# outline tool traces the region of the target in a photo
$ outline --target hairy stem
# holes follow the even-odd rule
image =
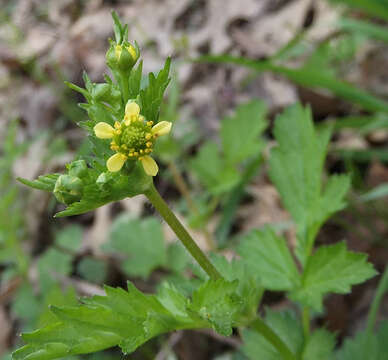
[[[124,107],[129,99],[129,80],[128,76],[130,76],[124,72],[123,71],[121,78],[122,79],[121,83],[122,93],[124,105]]]
[[[258,316],[250,325],[250,327],[261,334],[262,336],[276,348],[284,360],[297,360],[296,356],[294,355],[288,347],[276,333]]]
[[[200,213],[198,208],[192,198],[186,183],[182,175],[179,171],[175,163],[171,161],[168,163],[168,167],[172,174],[174,181],[177,186],[179,191],[185,199],[187,203],[188,209],[196,215],[199,216]],[[216,245],[213,238],[211,234],[207,229],[205,224],[201,229],[205,238],[207,245],[210,250],[216,250]]]
[[[208,274],[211,279],[221,279],[222,277],[217,270],[198,246],[187,231],[169,208],[154,186],[153,184],[145,193],[146,196],[170,227],[174,232],[185,247],[198,263],[204,271]]]

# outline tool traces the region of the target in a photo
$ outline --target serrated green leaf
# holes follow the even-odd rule
[[[110,242],[103,247],[105,251],[116,252],[125,257],[121,264],[123,271],[130,276],[138,276],[147,278],[153,270],[160,266],[166,265],[167,256],[164,238],[160,222],[153,218],[148,218],[140,220],[131,218],[127,215],[123,215],[116,219],[112,225],[110,233]]]
[[[129,76],[129,81],[128,79],[129,85],[129,98],[131,99],[135,99],[139,93],[141,84],[142,75],[143,61],[141,60],[138,65],[137,68],[132,70]]]
[[[351,286],[362,282],[372,277],[376,274],[372,264],[368,263],[366,254],[347,251],[344,241],[334,245],[320,247],[308,260],[303,276],[301,287],[290,293],[290,297],[304,305],[309,306],[318,311],[322,311],[322,300],[324,295],[330,292],[345,294],[350,292]]]
[[[326,330],[322,328],[315,331],[310,335],[306,344],[304,347],[303,351],[302,360],[327,360],[331,359],[331,356],[335,346],[335,335]]]
[[[332,175],[328,180],[325,186],[320,202],[318,217],[323,222],[327,220],[331,215],[341,210],[346,207],[346,202],[343,200],[350,187],[350,180],[349,176],[345,175]]]
[[[171,62],[171,58],[167,58],[164,67],[158,74],[156,77],[153,73],[150,73],[148,79],[148,86],[144,89],[140,90],[141,109],[142,113],[148,121],[158,122],[159,112],[160,107],[163,97],[165,91],[170,81],[169,74]]]
[[[232,187],[236,185],[240,179],[240,175],[233,166],[228,166],[219,153],[218,147],[215,143],[207,142],[200,149],[197,155],[190,162],[190,166],[203,185],[207,187],[210,192],[216,195],[229,191]]]
[[[202,285],[200,288],[193,293],[193,299],[189,309],[196,313],[203,319],[210,322],[216,331],[225,336],[231,335],[233,326],[239,311],[243,305],[243,299],[236,294],[236,292],[238,285],[238,281],[229,282],[222,279],[218,280],[211,280]]]
[[[366,331],[358,332],[353,338],[349,338],[344,341],[342,348],[335,353],[334,360],[386,360],[388,352],[388,322],[384,320],[381,324],[376,334],[369,335]]]
[[[35,189],[47,191],[52,192],[54,189],[56,181],[60,175],[60,174],[55,173],[57,174],[51,174],[40,176],[35,180],[30,180],[18,177],[17,180],[27,186],[31,187]]]
[[[242,238],[238,251],[244,261],[247,265],[251,272],[255,273],[260,279],[263,286],[270,290],[291,290],[300,285],[300,276],[295,263],[287,246],[284,238],[276,235],[271,228],[267,227],[262,230],[255,230]]]
[[[111,13],[113,20],[114,24],[113,25],[116,43],[119,44],[121,44],[123,40],[126,40],[123,37],[123,27],[122,25],[119,17],[115,11],[112,11]]]
[[[298,241],[296,253],[300,261],[304,264],[312,248],[317,232],[325,220],[336,211],[344,207],[343,198],[349,188],[349,180],[344,176],[334,176],[329,179],[324,190],[321,180],[328,142],[330,137],[330,129],[325,129],[319,133],[314,130],[310,108],[304,108],[299,104],[289,108],[276,118],[274,134],[279,145],[271,151],[269,172],[271,179],[275,184],[287,209],[291,214],[297,226],[298,234]]]
[[[235,115],[224,119],[221,124],[221,135],[223,151],[228,163],[235,164],[250,157],[251,156],[258,153],[262,148],[264,144],[260,141],[259,136],[266,127],[265,115],[267,110],[265,104],[260,101],[252,101],[252,102],[238,106]]]
[[[238,280],[238,286],[235,292],[243,299],[244,299],[242,307],[240,311],[242,316],[249,322],[253,320],[257,315],[257,309],[262,296],[264,292],[264,288],[262,285],[256,272],[252,271],[243,260],[238,260],[234,259],[229,262],[224,256],[218,255],[213,255],[211,258],[213,264],[224,278],[230,282]]]
[[[64,291],[57,285],[53,285],[47,292],[43,294],[43,298],[41,301],[41,307],[38,320],[36,326],[41,327],[58,322],[54,314],[50,311],[49,306],[76,306],[78,303],[77,295],[74,288],[69,287]]]
[[[267,309],[266,314],[265,321],[270,328],[278,335],[295,355],[301,351],[303,344],[303,335],[302,328],[294,313],[290,311],[282,312],[277,312]],[[242,349],[245,355],[252,360],[262,359],[269,360],[280,360],[282,357],[274,346],[267,341],[262,335],[257,332],[250,330],[244,330],[242,336],[244,343]]]
[[[73,355],[91,353],[117,345],[121,347],[124,353],[129,353],[151,338],[166,332],[182,329],[209,328],[213,327],[225,334],[231,332],[231,326],[235,323],[241,301],[234,291],[238,285],[238,281],[230,282],[222,280],[206,282],[194,292],[192,300],[183,297],[173,286],[167,285],[162,288],[159,295],[145,295],[135,288],[132,284],[128,283],[128,291],[118,288],[105,287],[106,296],[97,296],[83,299],[83,304],[76,307],[52,307],[53,312],[57,318],[58,322],[31,333],[23,334],[23,338],[28,344],[13,353],[14,360],[23,360],[40,359],[49,360]]]

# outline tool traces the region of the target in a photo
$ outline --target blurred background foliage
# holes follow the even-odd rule
[[[201,248],[234,258],[242,234],[269,224],[286,234],[291,246],[296,242],[291,222],[267,173],[268,150],[273,144],[272,126],[275,115],[297,101],[310,105],[316,125],[322,128],[332,126],[334,130],[326,166],[327,174],[351,173],[352,189],[347,199],[349,206],[325,225],[317,239],[322,245],[345,239],[350,249],[368,253],[370,260],[381,273],[388,259],[387,237],[388,153],[388,2],[384,0],[248,0],[116,1],[110,0],[4,1],[0,2],[0,295],[0,359],[9,359],[11,350],[20,345],[18,334],[53,322],[48,305],[75,305],[79,296],[104,293],[101,285],[124,286],[128,278],[145,292],[152,292],[166,279],[189,294],[202,275],[170,231],[152,215],[153,211],[142,197],[111,204],[90,213],[65,219],[53,219],[53,214],[62,209],[52,196],[21,187],[14,181],[18,175],[31,179],[42,173],[59,172],[74,155],[87,153],[90,149],[76,123],[86,120],[85,113],[76,105],[84,99],[64,84],[65,79],[81,86],[83,68],[94,82],[102,81],[107,38],[113,36],[109,12],[114,8],[130,27],[130,37],[140,43],[146,72],[160,68],[166,56],[173,56],[173,74],[160,118],[174,123],[173,135],[159,141],[156,151],[162,170],[156,180],[158,187],[193,233]],[[255,358],[257,341],[251,333],[243,334],[244,347],[237,337],[223,338],[207,331],[202,333],[180,332],[160,337],[142,346],[131,359],[210,359]],[[333,295],[325,300],[325,312],[314,319],[317,325],[325,324],[338,334],[339,344],[365,326],[369,309],[375,318],[387,318],[388,304],[384,297],[386,280],[380,282],[378,296],[374,297],[379,277],[356,287],[349,296]],[[270,309],[283,309],[289,305],[282,292],[266,292],[263,301],[268,317],[276,317]],[[337,359],[364,359],[355,346],[347,339]],[[110,351],[81,358],[98,360],[118,359],[120,352]]]

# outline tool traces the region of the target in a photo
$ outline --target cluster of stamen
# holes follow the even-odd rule
[[[112,150],[122,154],[127,158],[137,160],[141,160],[143,155],[149,155],[153,150],[153,145],[157,137],[157,134],[152,134],[153,121],[145,121],[145,117],[133,115],[131,116],[126,115],[123,121],[120,122],[116,121],[113,128],[115,128],[113,138],[110,146]]]

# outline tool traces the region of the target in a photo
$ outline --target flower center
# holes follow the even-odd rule
[[[140,156],[148,154],[152,152],[152,148],[155,138],[151,132],[152,126],[152,122],[146,122],[140,118],[133,121],[132,120],[128,126],[124,121],[115,125],[116,130],[111,145],[112,150],[119,152],[130,158],[137,158]]]

